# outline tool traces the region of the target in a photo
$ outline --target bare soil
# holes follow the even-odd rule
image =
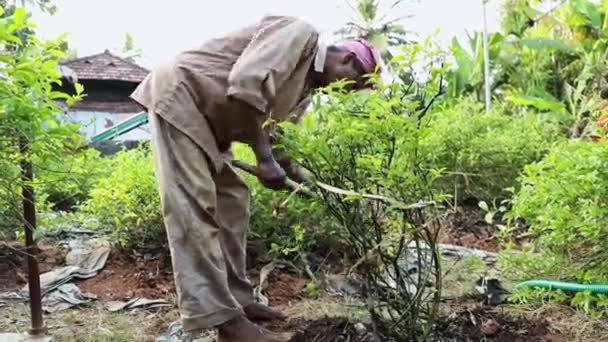
[[[172,321],[178,317],[175,309],[150,314],[143,311],[112,314],[100,306],[104,300],[113,300],[137,296],[169,299],[174,297],[173,281],[169,272],[159,260],[136,260],[120,253],[113,253],[106,269],[96,277],[80,284],[82,289],[100,295],[100,302],[91,306],[46,316],[51,334],[60,340],[150,341],[163,332]],[[527,341],[559,342],[566,341],[594,341],[608,338],[608,323],[604,321],[594,321],[583,315],[567,309],[538,312],[531,312],[513,315],[513,307],[486,308],[471,304],[467,308],[461,303],[452,307],[444,307],[445,315],[438,320],[432,341],[459,342],[476,341],[506,341],[510,342]],[[333,342],[337,341],[368,342],[372,341],[370,334],[358,334],[355,324],[368,321],[358,311],[356,316],[345,309],[350,305],[340,298],[323,297],[312,300],[306,296],[304,289],[308,280],[305,276],[283,270],[274,272],[269,278],[268,287],[265,291],[272,305],[288,314],[290,318],[284,322],[276,322],[266,325],[271,330],[293,333],[292,342]],[[27,330],[29,318],[27,306],[19,303],[19,307],[4,309],[7,315],[0,314],[0,331]],[[134,326],[143,327],[134,330]],[[487,324],[492,321],[496,324]]]
[[[175,288],[170,266],[167,262],[161,259],[144,260],[140,259],[136,259],[118,251],[113,251],[110,256],[105,268],[95,277],[85,280],[79,284],[80,288],[85,292],[96,294],[100,300],[122,300],[137,297],[152,299],[164,299],[173,300],[175,296]]]
[[[372,340],[365,336],[359,336],[356,331],[353,324],[345,319],[327,317],[318,320],[302,322],[300,321],[294,321],[291,331],[295,331],[295,335],[291,338],[290,342],[317,342],[334,341],[371,342]]]
[[[23,243],[19,242],[12,242],[10,243],[0,243],[0,292],[6,292],[17,291],[27,284],[27,255]],[[38,256],[40,273],[45,273],[57,267],[62,266],[65,262],[66,251],[54,242],[42,240],[38,245]]]
[[[451,244],[493,252],[497,252],[500,247],[500,243],[496,235],[496,227],[486,222],[484,218],[484,214],[482,210],[476,206],[472,205],[458,207],[447,215],[443,223],[440,239],[441,243]]]
[[[274,273],[269,276],[268,283],[268,287],[264,292],[269,299],[271,305],[277,306],[284,305],[289,305],[290,303],[302,300],[305,296],[304,289],[308,280],[295,274],[284,272],[279,273]]]
[[[545,319],[523,318],[516,318],[507,313],[497,312],[491,308],[476,307],[460,311],[439,319],[430,340],[438,342],[469,342],[486,341],[509,342],[564,342],[572,340],[560,333],[551,331],[549,322]],[[294,319],[282,325],[276,325],[268,327],[277,331],[286,331],[295,332],[290,342],[333,342],[337,341],[368,342],[374,341],[374,335],[370,333],[371,328],[367,324],[363,333],[354,328],[356,323],[347,318],[325,317],[314,320],[308,320]],[[379,338],[383,340],[391,340]]]
[[[462,310],[451,314],[447,317],[437,320],[437,323],[434,334],[434,340],[439,341],[459,341],[466,342],[481,341],[485,339],[489,341],[508,342],[547,342],[551,341],[555,342],[568,340],[561,334],[551,332],[549,322],[544,319],[522,318],[516,318],[508,313],[486,307],[474,307],[474,308]]]

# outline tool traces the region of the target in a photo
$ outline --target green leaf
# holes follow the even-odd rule
[[[23,42],[18,36],[14,35],[7,35],[5,38],[7,41],[16,45],[21,46],[23,45]]]
[[[478,204],[479,207],[485,211],[489,211],[489,208],[486,202],[484,201],[480,201]]]
[[[53,71],[54,71],[58,64],[58,60],[54,60],[50,59],[52,60],[48,60],[43,63],[42,67],[44,70]]]
[[[487,212],[484,217],[485,222],[489,224],[493,224],[494,212]]]
[[[602,22],[602,14],[599,10],[598,6],[590,1],[584,0],[572,0],[571,3],[573,8],[580,14],[584,16],[595,29],[600,29]]]
[[[16,8],[12,15],[12,19],[14,24],[19,26],[23,25],[27,17],[27,13],[24,8]]]
[[[474,63],[471,57],[467,51],[463,49],[459,42],[456,38],[453,38],[452,43],[450,49],[455,59],[458,66],[458,74],[470,74],[473,69]]]
[[[72,97],[68,94],[62,92],[56,91],[54,91],[50,93],[52,99],[57,100],[67,100],[71,98]]]
[[[536,38],[524,38],[519,41],[522,45],[528,48],[538,50],[554,50],[573,53],[575,49],[562,40],[542,37],[538,37]]]
[[[518,105],[525,106],[530,106],[542,110],[555,112],[562,113],[567,111],[564,104],[556,100],[532,96],[522,95],[517,96],[507,96],[506,100]]]
[[[58,123],[54,120],[50,120],[46,122],[49,130],[55,130],[59,128],[59,127]]]

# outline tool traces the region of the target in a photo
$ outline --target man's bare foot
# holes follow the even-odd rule
[[[286,319],[286,316],[280,312],[272,309],[269,307],[262,304],[257,303],[253,303],[243,308],[248,319],[255,322],[263,321],[284,320]]]
[[[217,342],[283,342],[287,341],[287,337],[280,334],[274,333],[258,326],[242,316],[240,316],[226,323],[218,328],[218,333]]]

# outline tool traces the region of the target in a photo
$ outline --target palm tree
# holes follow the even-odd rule
[[[132,62],[134,62],[138,59],[142,57],[143,54],[142,49],[137,47],[132,36],[128,32],[125,35],[125,40],[124,40],[121,53],[124,58]]]
[[[343,38],[349,39],[364,38],[381,51],[383,59],[387,62],[393,57],[388,48],[396,46],[403,45],[408,43],[407,37],[410,32],[405,30],[399,21],[410,16],[403,16],[393,17],[389,16],[388,12],[396,12],[400,5],[404,4],[406,0],[396,0],[382,12],[379,0],[348,0],[355,3],[348,2],[349,7],[355,12],[357,17],[346,23],[346,25],[335,33]]]

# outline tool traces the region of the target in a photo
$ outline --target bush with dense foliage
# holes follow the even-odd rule
[[[406,341],[425,340],[430,332],[438,307],[441,289],[440,270],[436,242],[438,230],[434,203],[440,202],[443,197],[433,192],[433,184],[439,173],[424,164],[425,157],[421,142],[429,132],[425,116],[430,106],[421,106],[419,99],[431,103],[430,98],[442,93],[441,75],[443,71],[439,64],[427,66],[431,77],[426,85],[411,84],[400,81],[382,86],[376,92],[344,93],[340,88],[327,90],[326,102],[317,102],[313,113],[306,117],[299,127],[289,123],[282,124],[283,134],[280,139],[291,155],[313,175],[313,179],[332,186],[316,185],[321,195],[319,201],[334,216],[344,231],[345,252],[355,259],[354,267],[364,280],[363,292],[377,333],[385,340]],[[406,52],[412,60],[421,56],[423,47],[416,45]],[[417,276],[409,273],[410,268],[417,269]],[[404,66],[397,63],[395,70],[403,70]]]
[[[249,239],[252,243],[261,242],[272,257],[283,256],[290,256],[313,249],[321,252],[336,247],[339,243],[339,232],[335,223],[317,202],[308,200],[297,195],[282,191],[275,191],[265,187],[253,176],[243,172],[242,175],[251,192],[251,213]],[[250,148],[241,144],[234,144],[233,149],[234,158],[251,164],[255,164],[255,158]]]
[[[518,177],[525,165],[540,160],[554,141],[560,139],[557,126],[539,118],[535,113],[524,113],[520,115],[512,115],[506,111],[504,106],[496,104],[491,112],[485,113],[482,104],[463,98],[461,103],[455,106],[445,107],[430,115],[429,133],[422,140],[422,150],[428,161],[430,167],[443,170],[437,184],[439,190],[454,195],[456,199],[465,199],[471,197],[481,200],[489,200],[508,197],[507,188],[516,187]]]
[[[153,156],[150,148],[143,144],[139,148],[127,151],[121,151],[113,157],[110,163],[108,176],[100,179],[94,184],[90,192],[90,199],[85,202],[82,208],[83,212],[97,220],[98,228],[108,230],[112,239],[120,246],[125,248],[146,249],[154,249],[166,247],[166,239],[157,182],[154,172]]]
[[[97,181],[107,175],[109,159],[100,157],[100,153],[93,149],[79,149],[75,151],[67,147],[58,152],[59,156],[49,155],[42,157],[36,156],[32,158],[36,178],[33,184],[35,190],[38,228],[46,232],[58,229],[65,229],[74,228],[74,224],[87,226],[91,218],[83,218],[81,213],[77,212],[78,207],[88,199],[90,190]],[[6,191],[0,192],[0,236],[4,235],[4,239],[11,239],[22,236],[22,228],[21,197],[17,191],[17,181],[12,192]],[[13,171],[13,175],[6,173],[0,176],[0,183],[12,179],[19,179],[19,174]]]
[[[37,193],[39,201],[48,205],[52,210],[65,211],[71,211],[88,199],[89,192],[94,184],[100,179],[108,175],[109,170],[108,163],[110,162],[108,158],[103,158],[97,150],[90,148],[72,151],[65,151],[62,155],[61,159],[56,158],[37,161],[34,162],[36,166],[38,183]]]
[[[595,282],[602,283],[608,282],[608,270],[606,245],[608,241],[608,153],[608,144],[583,141],[572,141],[558,145],[542,161],[528,165],[523,173],[521,190],[515,193],[512,203],[512,210],[509,214],[510,219],[523,218],[529,226],[528,232],[533,238],[532,242],[527,246],[526,253],[506,253],[505,266],[517,279],[536,277],[560,280],[569,280],[587,283]]]
[[[22,216],[21,197],[18,191],[17,181],[20,176],[17,168],[5,161],[0,159],[0,170],[3,170],[0,180],[0,240],[11,240],[15,238],[15,232],[22,230]]]
[[[97,221],[98,228],[107,230],[114,241],[123,248],[148,249],[162,248],[166,245],[166,240],[156,177],[154,173],[153,158],[150,148],[144,145],[136,149],[120,152],[109,159],[108,176],[97,179],[90,192],[90,198],[82,208],[85,214]],[[278,192],[266,188],[254,177],[244,173],[244,178],[251,192],[251,215],[249,241],[255,245],[263,245],[261,253],[269,253],[273,256],[290,256],[316,246],[327,249],[326,243],[331,235],[331,224],[323,214],[318,204],[309,202],[285,192]],[[253,162],[252,153],[246,146],[236,144],[234,148],[234,158],[248,162]]]

